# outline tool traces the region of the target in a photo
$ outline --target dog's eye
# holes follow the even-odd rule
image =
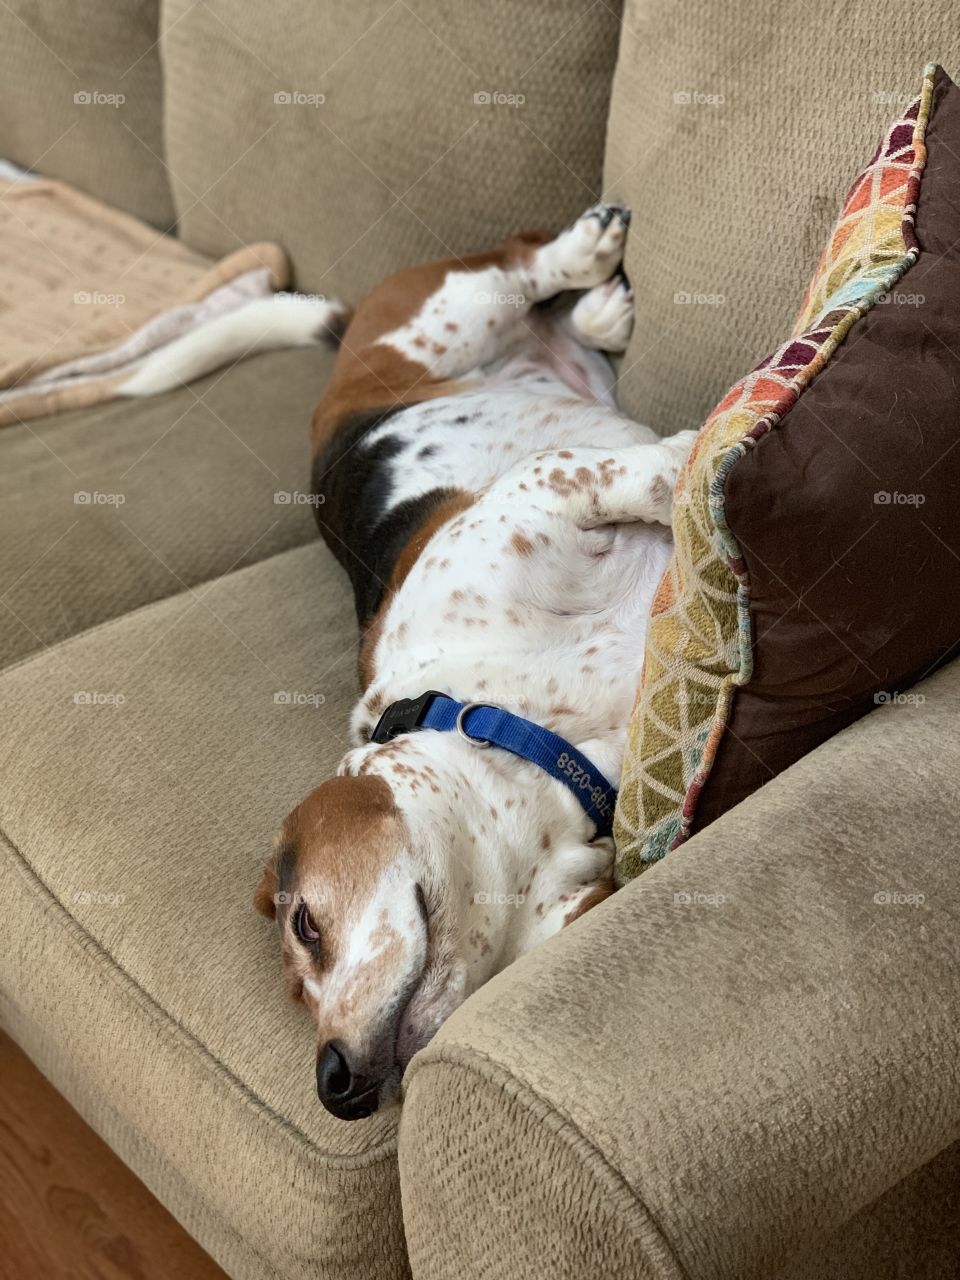
[[[300,903],[295,918],[294,927],[298,938],[306,946],[312,949],[316,947],[320,939],[320,935],[306,904]]]

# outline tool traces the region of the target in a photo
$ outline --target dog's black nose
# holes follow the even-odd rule
[[[379,1082],[360,1072],[353,1066],[345,1046],[339,1041],[330,1041],[322,1048],[317,1061],[317,1090],[319,1098],[328,1111],[338,1118],[345,1120],[355,1120],[371,1115],[378,1107]]]

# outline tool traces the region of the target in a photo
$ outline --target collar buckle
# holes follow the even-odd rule
[[[379,744],[387,743],[400,734],[414,731],[419,729],[430,705],[435,698],[445,696],[435,691],[429,690],[415,698],[399,700],[386,708],[379,719],[370,737],[371,742]]]

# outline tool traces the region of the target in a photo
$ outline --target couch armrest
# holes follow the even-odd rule
[[[471,998],[410,1066],[399,1146],[405,1224],[415,1280],[649,1277],[767,1277],[798,1249],[831,1232],[960,1135],[960,846],[956,813],[960,786],[960,663],[917,686],[925,702],[882,708],[832,740]]]

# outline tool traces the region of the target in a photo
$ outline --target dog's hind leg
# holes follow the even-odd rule
[[[467,390],[487,368],[526,343],[539,355],[542,345],[530,310],[566,290],[591,289],[611,277],[621,263],[630,212],[616,204],[595,205],[556,237],[544,232],[528,232],[510,238],[489,252],[431,263],[397,273],[381,283],[361,302],[343,336],[335,370],[314,416],[313,445],[315,451],[345,420]]]
[[[402,324],[380,333],[375,341],[427,367],[432,378],[462,378],[500,359],[523,339],[527,315],[534,306],[568,290],[591,289],[609,279],[621,262],[630,213],[619,205],[603,204],[593,207],[553,239],[538,231],[513,237],[489,253],[420,269],[422,273],[443,271],[433,289],[423,295],[418,308]],[[382,304],[387,292],[400,286],[409,272],[384,283],[370,298]],[[357,322],[346,335],[346,344],[352,343]]]

